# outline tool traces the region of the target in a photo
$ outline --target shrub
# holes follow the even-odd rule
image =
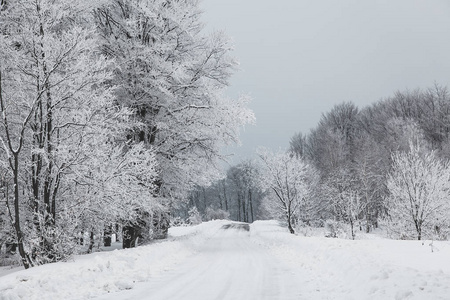
[[[188,224],[193,225],[197,225],[201,223],[202,223],[202,219],[200,213],[199,213],[197,208],[194,205],[188,212],[189,216],[187,222]]]
[[[214,220],[220,220],[229,219],[230,215],[230,213],[221,209],[213,209],[212,207],[208,207],[206,210],[206,212],[205,217],[207,221]]]

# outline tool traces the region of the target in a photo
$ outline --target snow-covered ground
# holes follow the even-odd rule
[[[31,269],[0,274],[0,299],[157,299],[332,299],[450,299],[450,242],[435,242],[430,247],[430,241],[397,241],[380,238],[372,238],[355,240],[333,239],[320,236],[308,237],[291,235],[275,221],[259,221],[249,226],[249,232],[246,225],[237,225],[224,229],[231,221],[213,221],[190,227],[171,228],[169,240],[134,249],[110,251],[77,257],[72,261],[47,265]]]

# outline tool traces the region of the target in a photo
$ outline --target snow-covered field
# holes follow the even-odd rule
[[[4,268],[0,270],[0,299],[195,299],[413,299],[450,299],[450,242],[435,242],[430,247],[430,241],[396,241],[373,236],[357,240],[332,239],[320,236],[308,237],[291,235],[275,221],[258,221],[250,225],[248,232],[245,227],[224,229],[231,221],[213,221],[190,227],[171,228],[169,240],[134,249],[118,250],[77,257],[72,261],[47,265],[31,269],[12,272]]]

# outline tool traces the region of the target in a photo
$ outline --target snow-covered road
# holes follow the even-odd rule
[[[290,234],[275,221],[258,221],[252,224],[240,224],[227,221],[213,221],[190,227],[170,228],[169,239],[138,248],[92,254],[75,257],[73,261],[56,263],[3,275],[0,267],[0,300],[37,299],[77,299],[120,300],[124,299],[143,300],[173,299],[194,300],[229,299],[237,300],[260,299],[282,300],[291,299],[346,299],[381,299],[450,299],[450,241],[400,241],[385,239],[378,234],[360,235],[358,240],[337,239],[325,238],[323,232],[315,232],[312,237]]]
[[[197,248],[197,254],[187,259],[176,268],[149,282],[136,285],[134,289],[103,297],[98,299],[147,299],[158,300],[181,299],[228,299],[232,300],[239,299],[299,299],[295,291],[286,288],[289,283],[293,283],[292,273],[286,265],[274,258],[272,254],[265,248],[253,242],[250,237],[249,225],[232,223],[232,226],[224,225],[208,241]]]

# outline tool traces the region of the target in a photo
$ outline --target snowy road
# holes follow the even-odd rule
[[[168,239],[132,249],[102,252],[75,257],[72,261],[55,263],[2,275],[0,270],[0,300],[72,300],[76,299],[117,300],[127,299],[138,300],[203,300],[224,299],[243,300],[256,299],[285,300],[295,299],[302,300],[361,300],[410,299],[423,300],[450,299],[450,241],[401,241],[386,239],[378,233],[365,235],[358,233],[360,239],[356,240],[324,238],[324,232],[301,232],[297,235],[292,235],[275,221],[257,221],[252,224],[235,225],[231,221],[219,220],[203,223],[196,226],[170,228]]]
[[[155,278],[148,282],[136,285],[133,290],[124,291],[114,294],[98,298],[99,299],[147,299],[158,300],[181,299],[277,299],[299,299],[295,293],[290,287],[294,285],[289,268],[277,259],[264,247],[252,241],[250,229],[248,224],[241,224],[231,223],[223,226],[205,243],[197,249],[197,254],[191,257],[174,269],[167,272],[161,277]]]

